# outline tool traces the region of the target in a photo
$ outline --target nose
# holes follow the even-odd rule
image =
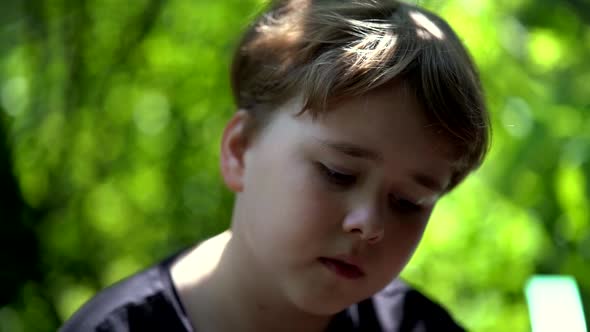
[[[345,232],[354,234],[359,236],[361,240],[366,241],[371,244],[374,244],[382,240],[384,233],[384,224],[376,210],[376,209],[365,207],[352,210],[348,213],[344,219],[343,224],[343,229]]]

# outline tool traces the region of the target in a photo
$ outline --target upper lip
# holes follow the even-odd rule
[[[337,256],[332,256],[324,257],[332,260],[336,260],[353,266],[358,269],[362,272],[364,273],[362,267],[360,258],[358,256],[346,255],[335,255]]]

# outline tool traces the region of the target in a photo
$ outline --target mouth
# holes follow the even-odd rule
[[[318,260],[328,269],[336,274],[341,277],[348,279],[359,279],[366,275],[361,268],[356,265],[348,263],[338,259],[324,257],[320,257]]]

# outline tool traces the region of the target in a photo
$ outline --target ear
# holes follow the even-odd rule
[[[247,124],[250,119],[250,115],[245,111],[241,110],[236,112],[227,124],[223,133],[221,145],[221,170],[224,181],[230,190],[237,192],[243,191],[244,161],[244,155],[248,145],[248,139]]]

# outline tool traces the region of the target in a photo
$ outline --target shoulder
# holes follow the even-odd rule
[[[351,317],[363,331],[404,332],[431,332],[438,331],[453,332],[465,331],[452,317],[446,309],[442,306],[401,280],[395,280],[382,290],[369,299],[358,304],[350,312]]]
[[[182,319],[182,310],[169,280],[165,267],[162,263],[156,266],[132,276],[103,290],[85,304],[61,327],[60,332],[86,331],[125,332],[133,330],[140,331],[188,331]]]

